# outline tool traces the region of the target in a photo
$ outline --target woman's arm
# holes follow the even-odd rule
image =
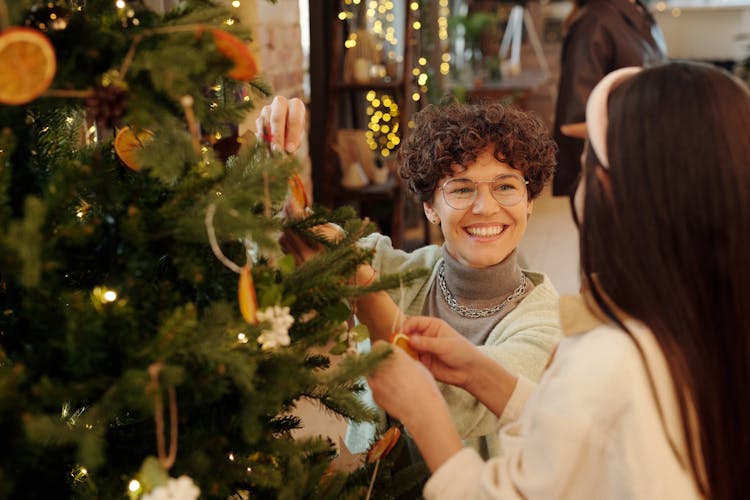
[[[393,353],[368,379],[368,384],[372,390],[375,401],[386,411],[402,422],[417,445],[430,470],[434,472],[451,457],[462,449],[463,445],[453,423],[446,404],[439,391],[433,378],[423,365],[413,359],[401,349],[395,348]],[[384,342],[378,342],[373,345],[373,349],[381,347]]]
[[[420,359],[437,380],[449,384],[463,388],[499,417],[503,412],[516,386],[517,377],[491,358],[487,356],[442,320],[430,317],[416,317],[407,319],[404,325],[404,332],[410,335],[410,345],[420,353]]]

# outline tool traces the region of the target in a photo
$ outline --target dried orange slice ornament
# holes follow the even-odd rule
[[[401,432],[399,428],[394,426],[388,429],[374,445],[370,449],[367,453],[366,459],[367,463],[373,463],[387,456],[400,438]]]
[[[403,333],[399,332],[394,332],[390,338],[390,343],[395,345],[399,347],[405,351],[413,358],[417,360],[419,359],[418,353],[409,345],[409,337]]]
[[[125,127],[120,129],[115,138],[114,145],[115,152],[122,162],[129,168],[135,171],[139,171],[141,167],[136,158],[136,151],[143,146],[143,144],[153,138],[153,132],[146,129],[141,129],[136,133],[129,127]]]
[[[46,35],[35,29],[20,27],[12,27],[0,32],[0,103],[11,105],[20,105],[28,103],[42,94],[52,83],[56,70],[56,58],[53,46]]]
[[[256,60],[249,48],[244,42],[227,32],[219,29],[212,29],[211,32],[214,38],[214,42],[218,51],[235,64],[226,74],[235,80],[245,82],[252,80],[258,73],[258,68]]]
[[[247,323],[254,325],[258,324],[257,315],[258,308],[256,294],[250,269],[248,265],[244,265],[241,269],[238,287],[238,297],[240,310],[243,317]]]
[[[292,195],[294,200],[301,208],[305,208],[309,207],[309,203],[304,184],[299,174],[295,174],[289,178],[288,182],[290,189]]]

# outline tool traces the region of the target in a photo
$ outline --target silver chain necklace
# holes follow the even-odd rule
[[[438,282],[444,298],[450,309],[464,317],[471,318],[483,318],[498,313],[503,309],[512,301],[520,296],[526,291],[528,280],[525,274],[521,273],[521,281],[518,287],[501,303],[493,307],[481,309],[467,307],[459,304],[453,295],[448,289],[445,278],[445,263],[443,260],[438,271]]]

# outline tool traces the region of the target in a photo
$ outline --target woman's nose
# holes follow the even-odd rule
[[[486,213],[494,213],[500,210],[500,205],[494,198],[491,193],[491,187],[487,184],[479,184],[478,187],[476,198],[472,207],[472,212],[477,214]]]

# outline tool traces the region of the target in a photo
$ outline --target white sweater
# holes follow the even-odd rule
[[[565,335],[550,366],[537,386],[521,378],[509,404],[511,408],[520,408],[520,417],[500,430],[501,454],[485,462],[470,448],[463,449],[440,467],[425,486],[424,493],[426,499],[483,498],[584,499],[691,499],[700,497],[687,463],[684,439],[672,382],[663,356],[651,333],[642,325],[635,322],[626,323],[643,350],[656,387],[656,395],[651,389],[643,360],[634,342],[625,332],[610,325],[588,323],[585,334],[567,329],[565,317],[571,314],[561,307],[561,319]],[[662,423],[657,399],[664,415]]]

